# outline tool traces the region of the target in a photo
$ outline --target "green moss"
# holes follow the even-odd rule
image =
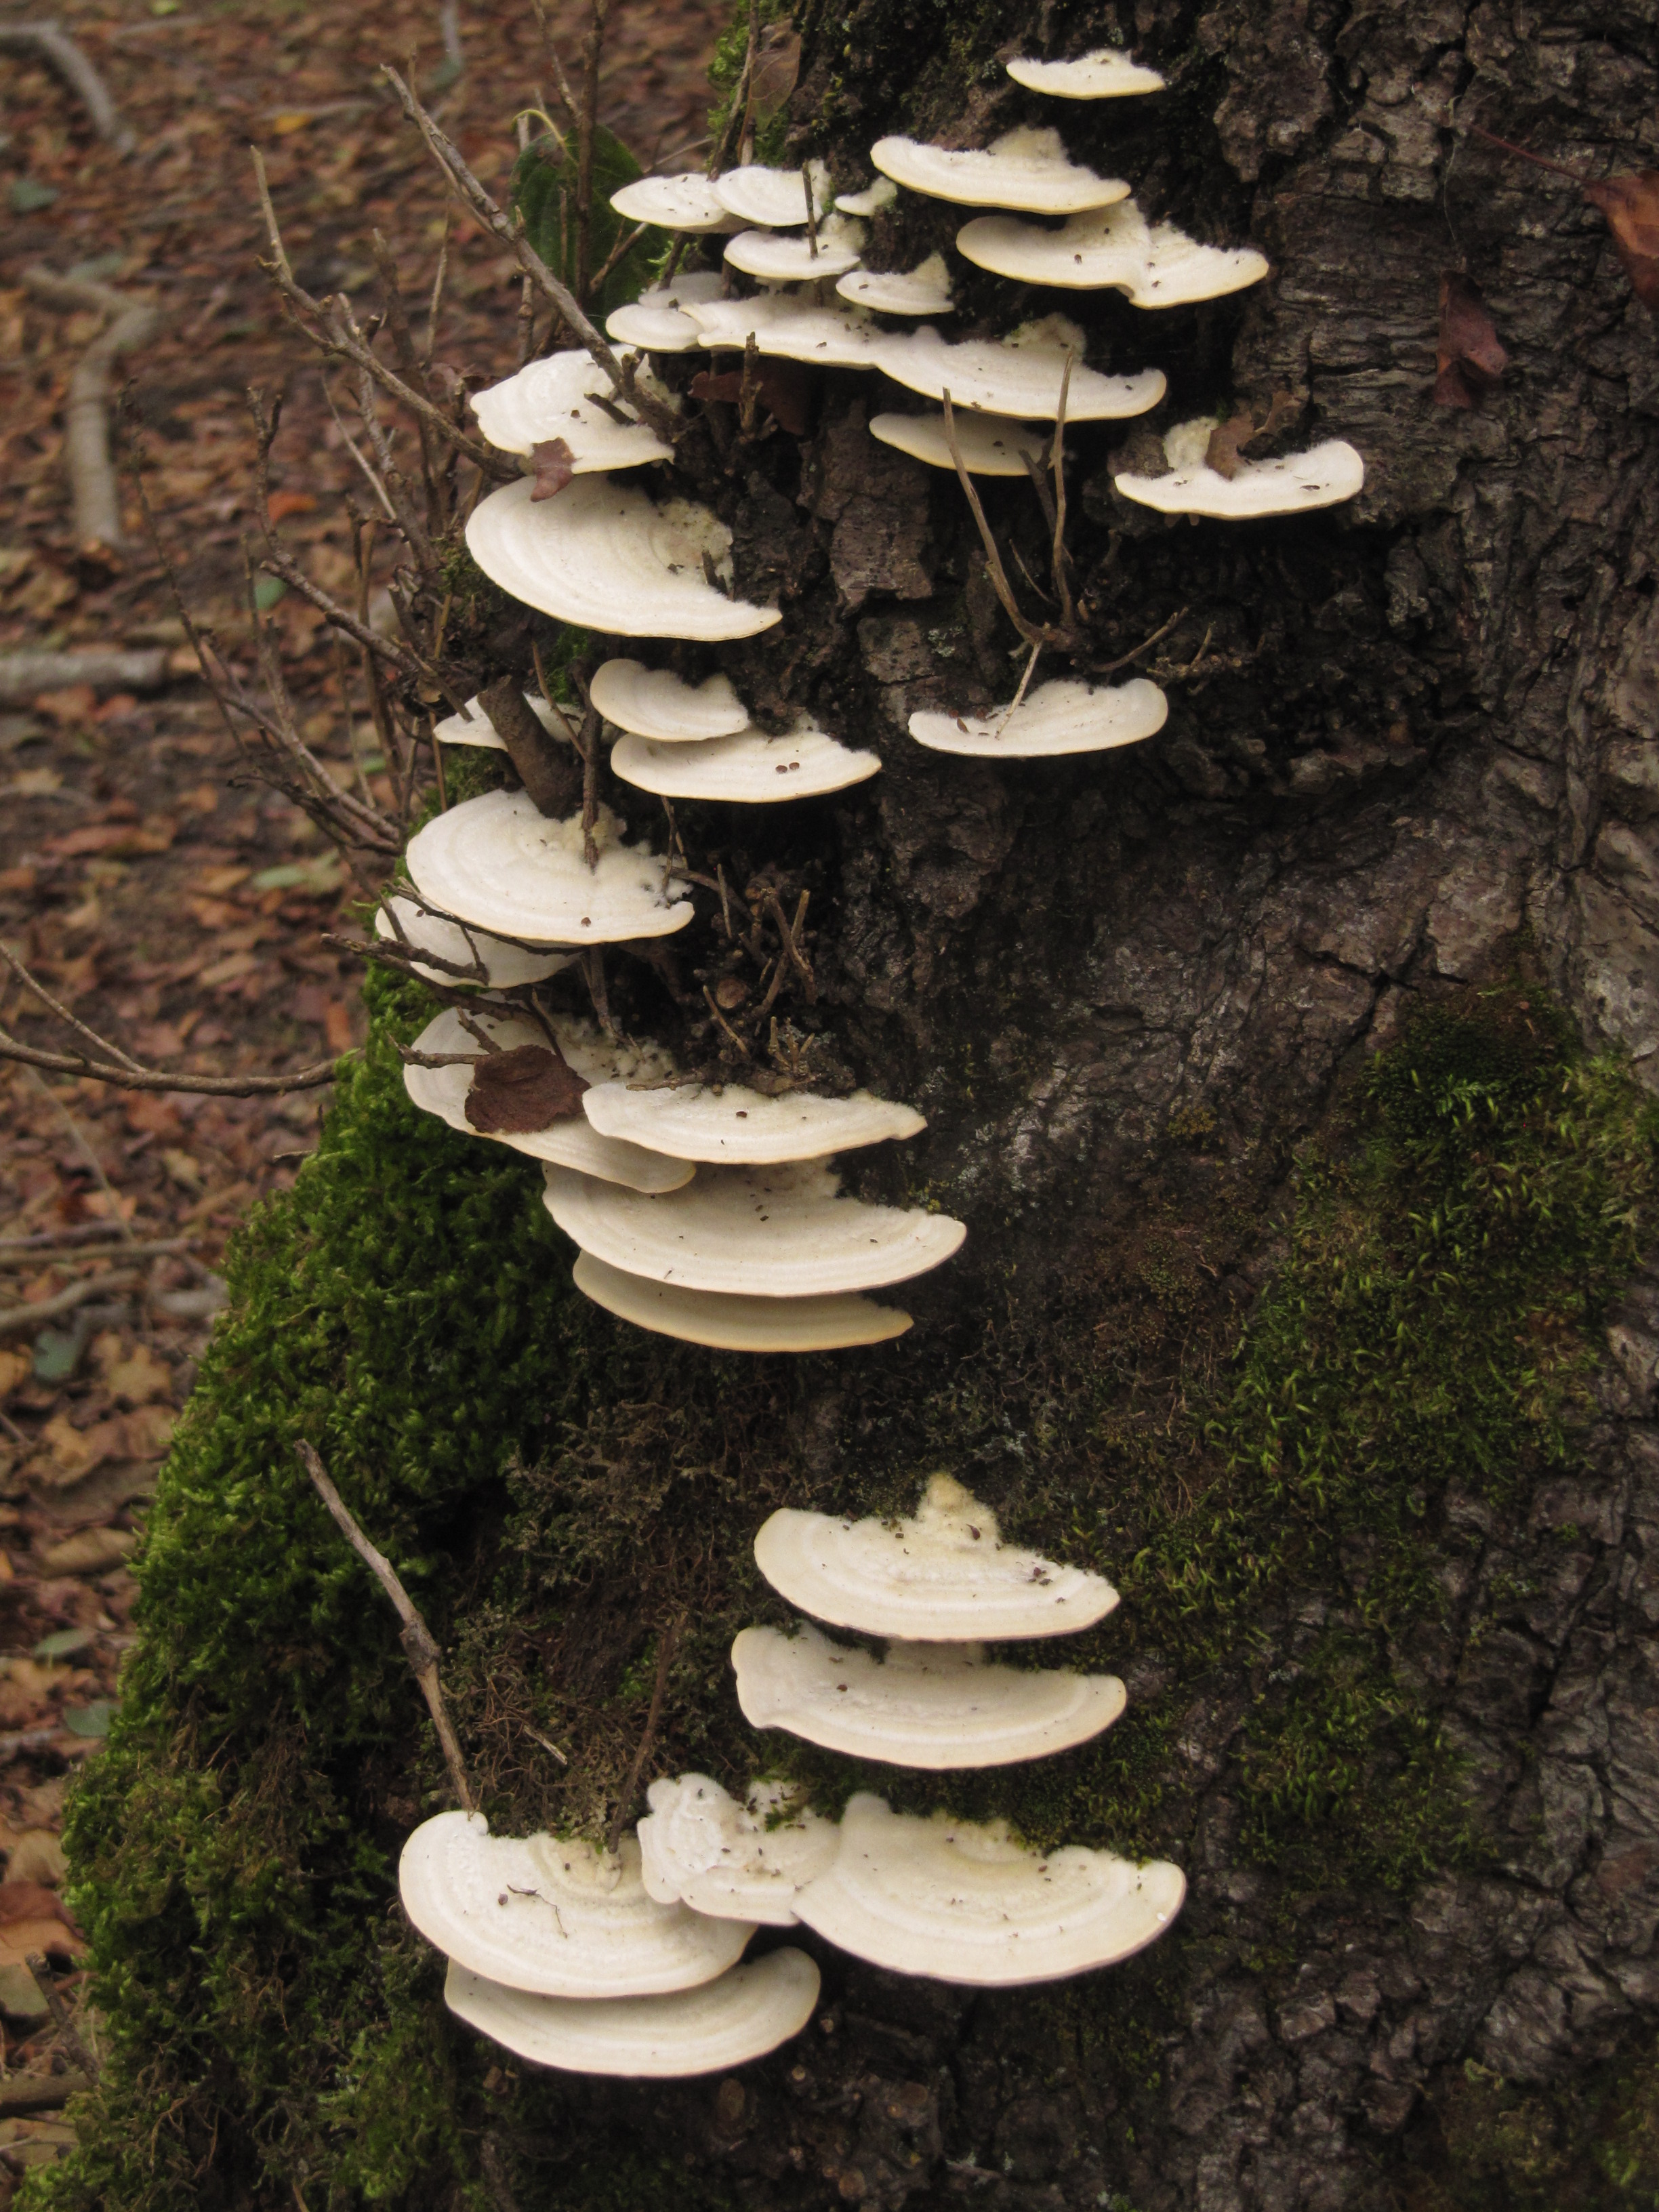
[[[1437,2101],[1411,2212],[1638,2212],[1659,2205],[1659,2055],[1650,2045],[1636,2055],[1588,2069],[1575,2078],[1545,2087],[1523,2089],[1471,2060],[1464,2064]]]

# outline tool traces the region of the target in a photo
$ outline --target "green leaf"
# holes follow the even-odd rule
[[[64,1726],[68,1732],[79,1737],[100,1740],[107,1736],[112,1717],[118,1708],[118,1701],[106,1698],[94,1699],[83,1706],[65,1709],[63,1716]]]
[[[33,1647],[32,1656],[37,1662],[66,1658],[87,1648],[95,1642],[94,1632],[83,1628],[69,1628],[49,1634]]]
[[[576,289],[576,147],[574,135],[563,143],[547,133],[526,148],[514,167],[510,188],[512,204],[523,216],[526,239],[550,269],[573,291]],[[611,208],[611,196],[641,176],[640,164],[617,137],[603,125],[597,125],[593,142],[589,235],[589,275],[603,268],[619,240],[632,228]],[[666,233],[649,228],[607,277],[598,295],[582,303],[597,320],[637,297],[650,278],[653,264],[666,246]]]
[[[258,578],[254,586],[254,601],[256,608],[262,613],[271,611],[286,594],[289,587],[284,580],[278,577],[266,575]]]
[[[344,881],[343,866],[337,854],[329,853],[302,862],[279,864],[261,872],[252,878],[251,888],[258,890],[297,889],[320,895],[337,890]]]
[[[54,204],[58,197],[58,190],[28,177],[21,177],[12,181],[9,191],[9,203],[13,213],[22,215],[40,211]]]

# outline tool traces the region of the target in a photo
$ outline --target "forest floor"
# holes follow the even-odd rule
[[[127,445],[138,444],[161,538],[192,607],[234,659],[249,644],[241,544],[253,525],[249,386],[286,398],[272,510],[313,574],[337,586],[349,573],[351,465],[309,348],[282,319],[265,281],[247,143],[262,145],[295,273],[312,293],[374,294],[370,232],[386,234],[413,301],[428,296],[446,220],[441,185],[378,81],[378,64],[407,60],[476,172],[500,190],[514,158],[514,111],[549,103],[549,70],[531,8],[462,11],[447,47],[437,9],[369,0],[347,10],[274,0],[64,0],[55,15],[102,76],[137,143],[128,155],[100,141],[70,88],[39,58],[0,50],[0,654],[20,648],[165,647],[167,681],[145,696],[75,685],[0,708],[0,937],[78,1018],[149,1065],[220,1074],[289,1070],[347,1050],[362,1033],[355,964],[324,941],[349,915],[338,866],[307,819],[240,769],[130,497],[133,549],[115,561],[76,547],[62,449],[66,387],[100,317],[44,307],[21,282],[30,267],[107,284],[159,307],[160,333],[125,362]],[[254,1200],[291,1184],[329,1091],[241,1098],[111,1089],[9,1067],[0,1080],[0,2206],[22,2167],[54,2158],[68,2131],[56,2112],[83,2061],[23,1962],[47,1952],[69,2006],[81,2005],[77,1936],[58,1899],[64,1791],[108,1729],[134,1592],[125,1562],[222,1290],[223,1240]],[[599,112],[648,167],[700,166],[720,0],[620,0],[613,12]],[[515,365],[516,275],[493,240],[458,222],[434,351],[482,384]],[[291,593],[273,606],[307,738],[343,774],[355,772],[337,657],[319,616]],[[8,977],[0,1024],[43,1049],[72,1044],[58,1021]],[[577,0],[551,0],[554,32],[573,75],[585,12]],[[31,1326],[5,1316],[52,1301],[62,1310]]]

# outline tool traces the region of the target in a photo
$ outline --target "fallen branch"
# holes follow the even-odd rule
[[[53,2075],[20,2075],[0,2083],[0,2118],[11,2118],[59,2110],[74,2096],[93,2087],[91,2076],[81,2072],[67,2072]]]
[[[137,142],[131,127],[123,120],[100,73],[55,20],[48,20],[0,26],[0,49],[33,50],[53,69],[85,106],[96,133],[122,155],[131,154]]]
[[[31,1953],[25,1961],[47,2005],[58,2033],[59,2044],[75,2067],[94,2084],[99,2079],[100,2067],[82,2039],[44,1955]]]
[[[186,1255],[204,1240],[198,1237],[174,1237],[92,1246],[58,1248],[0,1243],[0,1271],[39,1266],[44,1261],[78,1264],[96,1260],[149,1258]]]
[[[457,1796],[466,1813],[476,1811],[476,1802],[467,1779],[460,1750],[443,1699],[438,1670],[439,1649],[388,1560],[367,1538],[337,1492],[313,1446],[301,1439],[295,1447],[312,1482],[342,1533],[380,1583],[404,1623],[400,1642],[428,1705]]]
[[[148,342],[159,328],[159,312],[152,303],[137,301],[105,284],[58,276],[42,269],[23,270],[24,286],[53,307],[100,311],[111,318],[105,329],[84,352],[70,378],[64,409],[64,457],[73,496],[76,536],[80,544],[118,548],[126,542],[122,530],[117,480],[110,453],[109,410],[112,392],[112,367],[119,355]]]
[[[607,1855],[616,1855],[623,1830],[635,1800],[644,1765],[659,1729],[669,1669],[683,1623],[683,1616],[675,1619],[661,1632],[654,1682],[645,1726],[605,1840]]]
[[[131,1271],[117,1271],[72,1285],[52,1296],[0,1312],[0,1335],[14,1334],[41,1325],[105,1294],[131,1289],[140,1279]]]
[[[0,653],[0,707],[13,708],[28,706],[40,694],[84,684],[96,691],[154,691],[168,682],[168,653],[165,647],[137,649],[96,648],[58,652],[28,650]]]

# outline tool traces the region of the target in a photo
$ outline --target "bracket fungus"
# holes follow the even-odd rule
[[[696,349],[702,344],[699,327],[690,311],[692,306],[720,299],[726,283],[721,271],[681,271],[674,279],[642,291],[636,300],[611,312],[606,319],[606,333],[612,339],[653,352],[671,353]]]
[[[797,1354],[866,1346],[901,1336],[913,1325],[909,1313],[855,1294],[783,1297],[692,1290],[629,1273],[580,1250],[572,1273],[574,1285],[585,1297],[617,1317],[648,1332],[714,1349],[757,1353]]]
[[[568,952],[529,948],[426,911],[416,900],[393,895],[376,912],[373,928],[378,939],[398,943],[398,931],[387,909],[392,909],[409,951],[427,953],[453,965],[442,969],[414,960],[412,971],[424,980],[459,988],[469,985],[502,989],[548,979],[568,967],[574,956]],[[475,966],[483,972],[470,974],[454,972]]]
[[[433,736],[438,742],[494,750],[506,750],[505,742],[483,708],[477,694],[466,702],[465,712],[452,714],[434,725]],[[543,696],[527,691],[523,694],[526,705],[549,735],[556,734],[556,726],[553,711]]]
[[[1048,61],[1034,58],[1018,58],[1006,63],[1007,75],[1021,87],[1054,97],[1076,100],[1091,100],[1151,93],[1165,88],[1165,80],[1158,71],[1135,64],[1130,56],[1119,50],[1100,47],[1073,60]]]
[[[833,204],[839,211],[858,217],[866,218],[872,217],[897,199],[897,186],[887,177],[878,177],[870,185],[855,193],[838,195]]]
[[[595,829],[599,848],[596,868],[587,868],[580,816],[560,823],[542,816],[525,793],[496,790],[481,794],[433,817],[410,841],[405,855],[410,873],[422,898],[443,914],[499,934],[550,946],[572,947],[672,933],[691,921],[691,903],[670,898],[665,892],[662,862],[644,845],[626,844],[616,818],[602,808]]]
[[[1146,740],[1163,726],[1169,713],[1166,694],[1149,679],[1134,678],[1119,686],[1096,686],[1079,679],[1058,679],[1036,687],[1022,702],[985,717],[957,715],[938,711],[917,711],[909,717],[908,730],[914,740],[933,750],[985,757],[1048,757],[1108,750]]]
[[[641,178],[611,194],[610,206],[631,223],[644,223],[684,234],[708,234],[725,229],[732,219],[730,211],[720,198],[712,181],[698,171],[669,175]]]
[[[818,1620],[859,1632],[913,1641],[955,1642],[1020,1639],[1069,1633],[1090,1627],[1115,1608],[1119,1595],[1103,1577],[1001,1542],[995,1516],[952,1477],[940,1473],[931,1477],[916,1512],[892,1526],[874,1517],[855,1521],[787,1507],[772,1514],[754,1539],[755,1559],[765,1580],[787,1601]]]
[[[635,1086],[624,1081],[596,1084],[584,1097],[583,1109],[595,1128],[611,1136],[708,1164],[760,1165],[813,1158],[879,1142],[909,1139],[926,1127],[925,1117],[908,1105],[877,1098],[866,1091],[836,1098],[797,1091],[770,1097],[739,1084]]]
[[[797,1917],[837,1947],[888,1970],[969,1986],[1010,1986],[1066,1978],[1127,1958],[1164,1934],[1184,1899],[1185,1877],[1168,1862],[1137,1865],[1106,1852],[1072,1845],[1042,1854],[1015,1841],[1002,1821],[975,1825],[939,1813],[927,1818],[893,1814],[884,1799],[862,1791],[850,1798],[842,1816],[840,1848],[830,1869],[796,1894]]]
[[[492,2041],[534,2063],[579,2073],[628,2078],[688,2077],[738,2067],[777,2048],[806,2027],[817,2001],[821,1979],[815,1962],[798,1949],[783,1947],[696,1987],[659,1996],[573,2001],[528,1995],[451,1963],[446,1979],[444,2001],[450,2012]]]
[[[1027,473],[1026,459],[1040,465],[1047,441],[1042,429],[1001,416],[964,411],[952,424],[963,468],[970,474],[1023,478]],[[931,466],[953,471],[956,464],[942,415],[884,413],[871,418],[868,427],[872,436]]]
[[[811,161],[805,172],[751,164],[728,170],[712,181],[714,191],[723,208],[745,223],[769,229],[805,227],[808,219],[807,180],[810,177],[814,218],[827,210],[830,198],[829,173],[821,161]]]
[[[998,137],[987,150],[954,151],[900,136],[883,137],[870,149],[872,163],[895,182],[922,194],[961,204],[1011,209],[1046,215],[1069,215],[1127,198],[1131,187],[1121,179],[1106,179],[1069,160],[1057,131],[1022,127]]]
[[[613,659],[600,665],[591,680],[590,695],[593,706],[605,720],[623,731],[666,744],[702,742],[737,733],[749,727],[749,716],[726,676],[716,674],[694,687],[667,671],[653,671],[630,659]]]
[[[1127,471],[1113,477],[1114,487],[1122,496],[1164,513],[1238,520],[1299,514],[1340,503],[1358,495],[1364,483],[1363,457],[1350,445],[1341,440],[1327,441],[1303,453],[1264,460],[1240,459],[1231,477],[1208,465],[1204,457],[1215,424],[1201,421],[1176,425],[1163,441],[1171,471],[1154,477]]]
[[[757,727],[695,744],[654,740],[630,732],[619,738],[611,753],[612,772],[635,787],[665,797],[756,804],[826,794],[875,775],[882,763],[878,753],[846,747],[803,714],[791,732],[774,738]]]
[[[694,1164],[599,1133],[578,1104],[574,1111],[537,1130],[516,1131],[480,1128],[467,1118],[467,1097],[475,1075],[472,1066],[461,1060],[439,1067],[405,1064],[404,1089],[417,1109],[435,1115],[458,1131],[504,1144],[522,1153],[644,1191],[667,1191],[683,1187],[695,1174]],[[574,1074],[588,1085],[617,1079],[620,1055],[590,1025],[566,1021],[555,1025],[559,1051]],[[433,1056],[475,1054],[481,1048],[457,1009],[445,1009],[416,1040],[416,1051]],[[503,1052],[546,1047],[547,1038],[536,1022],[480,1012],[467,1018]]]
[[[692,311],[701,332],[701,343],[711,350],[744,349],[751,335],[760,355],[830,367],[869,368],[878,366],[877,354],[883,331],[868,316],[846,308],[818,306],[797,295],[763,293],[744,300],[721,300],[696,304]]]
[[[1082,365],[1083,337],[1074,325],[1061,325],[1051,332],[1042,325],[1028,326],[1004,339],[948,343],[930,325],[903,333],[884,332],[875,344],[876,365],[896,383],[938,401],[949,393],[954,408],[1005,416],[1056,420],[1068,359],[1072,368],[1065,391],[1067,423],[1125,417],[1145,412],[1158,404],[1166,388],[1163,372],[1151,368],[1131,375],[1109,376]]]
[[[1132,199],[1076,216],[1053,231],[1002,215],[975,218],[957,233],[956,246],[966,260],[1015,282],[1074,289],[1120,289],[1139,308],[1167,307],[1224,296],[1263,280],[1270,264],[1255,248],[1229,249],[1206,246],[1170,224],[1149,226]]]
[[[709,1170],[680,1191],[651,1197],[550,1166],[545,1169],[544,1203],[556,1223],[581,1249],[628,1273],[690,1289],[754,1294],[784,1299],[877,1288],[925,1273],[951,1257],[966,1235],[964,1224],[918,1209],[883,1206],[840,1196],[838,1177],[819,1161],[760,1167],[723,1166]]]
[[[501,450],[528,455],[539,442],[558,439],[568,447],[571,473],[581,474],[673,459],[672,451],[646,422],[618,421],[607,410],[614,403],[603,373],[585,348],[533,360],[512,376],[473,395],[471,404],[486,440]],[[678,402],[641,366],[640,382],[666,405],[676,406]]]
[[[765,283],[805,283],[840,277],[858,267],[864,241],[862,226],[848,217],[831,216],[817,227],[813,237],[756,229],[741,232],[729,240],[724,250],[724,259],[741,272]]]
[[[557,497],[532,504],[531,483],[523,477],[489,494],[474,511],[465,528],[468,550],[488,577],[508,595],[559,619],[605,634],[714,641],[746,638],[778,623],[781,611],[729,598],[708,580],[708,567],[729,581],[731,532],[710,511],[679,498],[656,506],[646,494],[599,475],[578,477]]]
[[[934,252],[908,272],[860,270],[842,277],[836,284],[837,295],[854,307],[885,313],[921,317],[952,312],[954,305],[948,270],[941,254]]]
[[[737,1962],[755,1923],[700,1916],[684,1905],[659,1904],[643,1889],[637,1838],[624,1835],[614,1856],[587,1842],[537,1834],[527,1838],[492,1838],[483,1815],[452,1810],[424,1821],[407,1839],[399,1861],[399,1889],[408,1917],[421,1934],[457,1964],[507,1987],[543,1996],[595,1999],[640,1996],[683,1990],[710,1981]]]
[[[653,1782],[647,1794],[651,1812],[638,1825],[642,1878],[647,1894],[661,1902],[682,1902],[702,1913],[778,1927],[797,1924],[792,1900],[796,1889],[828,1869],[836,1854],[839,1837],[836,1824],[808,1808],[797,1808],[793,1784],[756,1782],[741,1804],[708,1776],[686,1774]]]
[[[842,1646],[810,1626],[792,1636],[767,1626],[740,1631],[731,1649],[739,1705],[745,1718],[757,1729],[778,1728],[846,1756],[933,1771],[984,1768],[1052,1755],[1091,1738],[1115,1721],[1125,1708],[1124,1686],[1115,1677],[1060,1669],[1030,1670],[987,1663],[982,1644],[894,1641],[881,1661],[859,1647]]]

